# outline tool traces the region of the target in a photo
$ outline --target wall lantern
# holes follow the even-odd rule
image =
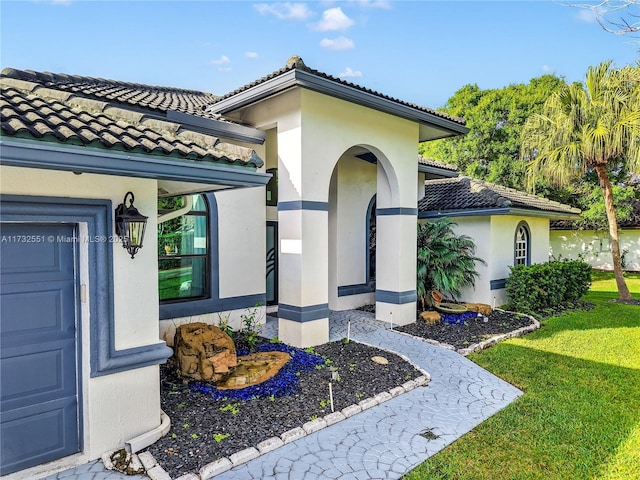
[[[148,217],[140,214],[133,204],[134,200],[134,196],[132,192],[127,192],[124,198],[123,203],[118,206],[115,211],[115,219],[116,233],[121,239],[123,247],[126,249],[133,259],[135,255],[142,246]],[[128,197],[130,197],[130,202],[128,207],[126,206]]]

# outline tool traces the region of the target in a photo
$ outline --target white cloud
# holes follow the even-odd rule
[[[367,8],[371,8],[390,9],[392,8],[391,3],[390,1],[380,0],[359,0],[358,3],[361,6]]]
[[[314,14],[305,3],[295,3],[285,2],[283,3],[273,3],[269,4],[263,3],[254,5],[254,8],[262,15],[266,15],[270,14],[279,19],[284,19],[305,20]]]
[[[346,30],[354,24],[354,21],[346,15],[345,15],[340,6],[334,8],[328,9],[323,12],[322,20],[314,27],[320,31],[327,31]]]
[[[257,52],[249,51],[248,51],[243,55],[247,58],[258,58],[259,56]]]
[[[345,71],[339,74],[338,76],[342,78],[352,77],[353,78],[358,77],[362,77],[363,76],[362,72],[357,70],[353,70],[349,67],[346,67]]]
[[[595,7],[593,8],[580,8],[576,15],[579,21],[586,23],[596,23],[599,17],[601,17],[608,11],[602,7]]]
[[[321,40],[320,45],[322,48],[326,48],[332,50],[346,50],[355,48],[355,45],[352,39],[342,36],[332,39],[325,38]]]
[[[224,55],[219,58],[220,59],[212,60],[210,63],[214,65],[220,65],[227,64],[231,63],[230,59],[225,55]]]

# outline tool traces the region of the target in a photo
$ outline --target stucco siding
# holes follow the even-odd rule
[[[550,235],[550,254],[555,257],[574,259],[582,258],[594,268],[605,270],[613,270],[612,259],[608,232],[604,231],[580,230],[551,230]],[[640,229],[619,230],[620,251],[624,254],[624,269],[632,271],[640,271]]]
[[[265,228],[265,187],[260,187],[231,190],[216,192],[219,252],[219,298],[224,298],[256,294],[264,294],[265,290],[266,241]]]

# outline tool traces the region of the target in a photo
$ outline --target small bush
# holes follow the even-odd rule
[[[591,266],[585,262],[577,261],[552,261],[545,263],[528,266],[518,265],[511,267],[511,274],[506,283],[506,290],[509,301],[508,308],[519,312],[528,313],[539,312],[579,300],[589,289],[591,282]]]

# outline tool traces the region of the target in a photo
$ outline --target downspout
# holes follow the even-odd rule
[[[151,445],[169,432],[171,425],[171,420],[165,412],[161,410],[160,419],[161,417],[161,424],[155,428],[132,439],[125,442],[125,448],[130,453],[135,453]]]
[[[193,203],[193,197],[190,195],[183,195],[184,205],[183,207],[177,210],[158,216],[157,223],[160,224],[173,219],[181,216],[187,213],[192,209]]]

